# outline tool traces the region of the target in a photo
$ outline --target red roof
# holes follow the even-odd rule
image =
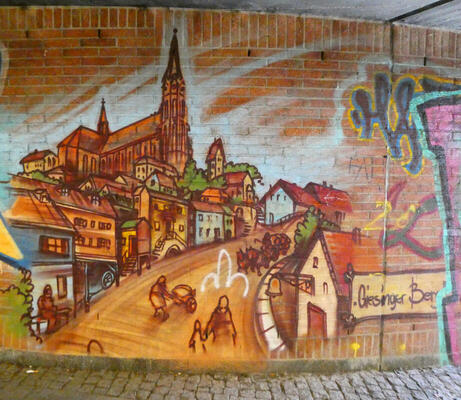
[[[347,272],[347,267],[350,263],[355,272],[378,273],[382,273],[383,269],[382,248],[378,245],[377,241],[367,237],[361,236],[360,240],[354,241],[352,232],[339,232],[323,231],[319,230],[320,239],[326,246],[338,287],[339,295],[349,296],[349,287],[344,278],[344,273]]]
[[[319,202],[330,208],[346,212],[352,212],[352,207],[350,198],[347,192],[330,187],[326,185],[322,185],[315,183],[311,182],[306,185],[304,190],[309,193],[316,197]]]
[[[224,174],[224,176],[228,186],[238,185],[242,185],[244,180],[247,175],[249,175],[248,172],[229,172]]]
[[[73,147],[82,149],[94,153],[99,153],[104,145],[106,138],[97,132],[89,128],[82,126],[80,126],[76,129],[58,144],[58,147],[65,146]]]
[[[50,198],[46,191],[31,192],[30,191],[18,193],[13,206],[3,215],[10,221],[21,222],[27,224],[67,229],[73,229],[72,225]]]
[[[203,212],[224,214],[224,209],[220,206],[216,204],[205,202],[191,201],[191,205],[195,210]]]
[[[303,190],[302,188],[295,184],[281,179],[279,179],[275,185],[271,187],[269,191],[265,194],[261,200],[263,202],[269,197],[281,188],[296,204],[301,205],[307,207],[314,206],[321,209],[321,204],[311,195]]]
[[[209,149],[208,154],[206,158],[206,162],[210,161],[215,159],[217,151],[220,150],[223,157],[223,161],[225,164],[225,156],[223,144],[221,138],[217,138],[219,139],[215,139]]]
[[[49,154],[56,156],[52,151],[48,150],[44,150],[40,151],[36,150],[33,152],[28,154],[28,155],[21,159],[20,163],[22,164],[42,159]]]

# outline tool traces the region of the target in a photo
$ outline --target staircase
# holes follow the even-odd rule
[[[257,224],[261,224],[260,225],[265,223],[265,210],[263,206],[259,204],[258,203],[255,207],[256,211],[256,220]]]
[[[252,227],[249,223],[245,222],[244,225],[244,229],[242,233],[241,237],[247,237],[250,233],[252,231]]]
[[[162,251],[165,245],[166,239],[162,238],[160,238],[156,243],[155,247],[152,253],[153,256],[153,260],[157,260],[159,258]]]
[[[125,258],[122,264],[121,272],[121,276],[126,276],[133,273],[137,270],[137,257],[135,256],[131,256]]]

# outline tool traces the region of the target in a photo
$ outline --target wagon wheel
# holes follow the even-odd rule
[[[195,298],[194,297],[190,297],[186,302],[186,308],[187,312],[192,313],[194,313],[197,307],[197,302]]]

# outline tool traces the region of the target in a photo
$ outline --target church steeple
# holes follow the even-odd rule
[[[102,98],[101,105],[101,107],[99,119],[97,127],[97,131],[102,135],[105,136],[109,136],[110,133],[109,124],[106,112],[105,106],[105,102],[104,98]]]
[[[164,86],[167,80],[183,79],[183,77],[180,66],[179,50],[178,46],[177,31],[176,27],[173,31],[173,35],[170,46],[168,64],[164,74],[162,78],[162,86]]]
[[[168,64],[162,79],[162,101],[159,111],[161,118],[161,154],[163,161],[175,167],[181,176],[182,175],[185,165],[192,157],[192,150],[191,141],[188,135],[190,128],[188,121],[188,115],[186,103],[186,89],[185,82],[180,65],[179,49],[176,29],[174,29],[170,47]]]

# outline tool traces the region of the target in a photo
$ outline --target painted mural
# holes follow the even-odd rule
[[[0,124],[4,138],[16,135],[23,140],[4,142],[14,147],[6,164],[1,196],[3,208],[0,229],[0,331],[4,346],[63,354],[83,354],[215,362],[222,360],[321,359],[370,358],[436,354],[443,362],[460,362],[458,329],[459,235],[461,87],[434,74],[393,76],[379,63],[376,71],[354,62],[353,71],[322,80],[339,65],[301,46],[285,51],[234,54],[214,45],[212,52],[220,53],[215,65],[209,54],[190,45],[187,27],[179,30],[172,24],[163,26],[164,52],[125,76],[117,69],[114,82],[90,81],[98,89],[80,98],[75,91],[63,97],[68,107],[51,106],[50,119],[57,123],[37,122],[29,140],[20,131],[34,119],[25,112],[22,120]],[[302,77],[303,89],[285,88],[279,73]],[[7,52],[2,50],[2,77],[7,77]],[[263,78],[265,87],[261,96],[255,87]],[[39,115],[46,102],[31,109]],[[8,108],[1,104],[0,115]]]

